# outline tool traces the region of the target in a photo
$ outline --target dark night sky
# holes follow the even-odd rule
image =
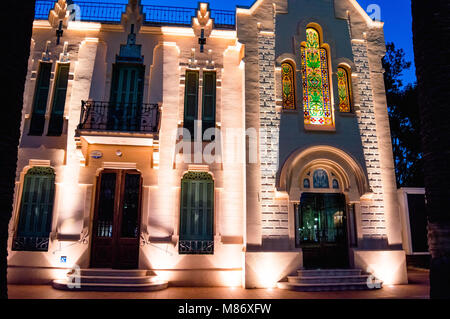
[[[412,31],[411,4],[410,0],[357,0],[365,11],[369,4],[377,4],[381,9],[381,19],[385,24],[385,38],[387,42],[394,42],[397,48],[404,48],[406,55],[406,59],[414,63],[414,57],[412,39]],[[207,0],[210,4],[211,8],[233,10],[236,5],[240,5],[247,6],[252,4],[256,0]],[[197,0],[143,0],[144,3],[159,5],[167,5],[193,7],[197,7]],[[405,72],[404,77],[404,84],[412,83],[416,81],[415,70],[413,66],[409,71]]]
[[[384,27],[385,33],[385,38],[387,42],[394,42],[397,48],[404,48],[406,55],[406,59],[414,63],[414,59],[412,37],[411,0],[357,0],[365,11],[370,4],[375,4],[379,6],[381,10],[381,20],[386,23]],[[216,9],[234,10],[236,5],[247,6],[251,5],[256,0],[202,0],[210,3],[211,8]],[[147,4],[171,6],[188,7],[196,8],[199,0],[142,0],[142,4]],[[404,84],[412,83],[416,81],[414,65],[411,69],[404,73]],[[124,2],[128,2],[125,0],[83,0],[85,1]]]

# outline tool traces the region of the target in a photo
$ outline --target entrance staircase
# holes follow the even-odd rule
[[[334,291],[357,290],[365,290],[378,289],[382,288],[382,281],[375,278],[370,274],[363,274],[361,269],[319,269],[315,270],[297,270],[298,276],[289,276],[283,281],[278,282],[277,286],[281,289],[285,289],[297,291]]]
[[[78,291],[155,291],[164,289],[168,287],[168,282],[159,279],[158,276],[151,274],[146,270],[126,270],[104,269],[82,269],[77,272],[67,273],[67,279],[55,280],[52,283],[53,288],[61,290]]]

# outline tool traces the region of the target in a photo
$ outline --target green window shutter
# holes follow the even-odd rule
[[[198,91],[199,75],[198,71],[193,71],[189,70],[186,71],[185,84],[185,92],[184,115],[184,128],[189,130],[192,139],[194,139],[194,126],[197,119],[198,113]]]
[[[183,246],[187,250],[182,253],[212,253],[212,250],[206,251],[206,247],[212,248],[210,243],[213,242],[214,208],[214,183],[210,174],[197,172],[189,172],[183,177],[181,189],[180,220],[180,247]]]
[[[33,167],[27,173],[24,180],[17,231],[13,246],[14,250],[48,250],[48,238],[51,231],[52,214],[54,201],[55,185],[55,175],[53,169],[48,167]]]
[[[139,130],[141,125],[141,118],[143,94],[145,70],[146,66],[126,63],[117,63],[113,65],[113,73],[110,100],[111,106],[108,113],[108,129],[112,130],[133,131]]]
[[[58,136],[62,135],[64,110],[65,106],[67,89],[69,76],[70,64],[66,63],[60,63],[57,67],[57,73],[55,83],[55,88],[53,96],[53,101],[51,114],[48,131],[48,135],[53,136]]]
[[[40,62],[36,82],[36,87],[34,96],[33,107],[29,131],[29,135],[42,135],[44,129],[45,121],[45,116],[48,96],[49,90],[49,86],[51,74],[52,63],[44,62]]]
[[[216,122],[216,72],[204,72],[203,77],[203,97],[202,102],[203,100],[202,107],[202,137],[206,130],[210,128],[215,128]]]

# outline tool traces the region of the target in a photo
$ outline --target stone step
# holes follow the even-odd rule
[[[306,284],[286,282],[280,282],[277,284],[278,288],[296,291],[312,292],[315,291],[336,291],[359,290],[364,290],[379,289],[383,286],[381,281],[374,281],[373,285],[369,285],[366,283],[324,283]]]
[[[68,286],[69,282],[65,279],[61,280],[54,280],[52,283],[53,288],[61,290],[78,291],[154,291],[166,289],[168,287],[168,283],[165,281],[160,281],[162,280],[152,282],[136,284],[112,283],[82,283],[77,287],[72,287]]]
[[[71,281],[77,281],[83,283],[101,283],[134,284],[142,284],[154,282],[158,281],[160,279],[156,276],[134,276],[130,277],[108,276],[73,276]]]
[[[81,269],[80,271],[80,275],[83,276],[92,276],[96,277],[100,276],[100,277],[104,276],[117,277],[143,277],[148,275],[148,270],[136,269],[125,270],[119,269],[97,268],[94,268],[90,269]]]
[[[358,276],[313,276],[309,277],[303,276],[288,276],[288,282],[291,283],[312,284],[321,283],[366,283],[369,275],[360,275]]]
[[[361,269],[318,269],[316,270],[298,270],[297,272],[300,277],[312,277],[323,276],[327,277],[348,276],[360,276],[362,273]]]

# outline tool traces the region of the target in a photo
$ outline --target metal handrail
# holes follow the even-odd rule
[[[160,125],[160,110],[158,104],[138,103],[120,103],[100,101],[82,101],[80,117],[80,121],[78,126],[78,130],[108,131],[124,132],[158,133]]]

